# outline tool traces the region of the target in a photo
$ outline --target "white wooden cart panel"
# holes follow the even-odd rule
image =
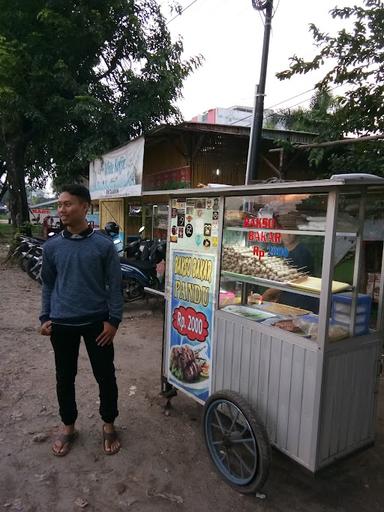
[[[320,427],[320,440],[318,456],[318,468],[330,463],[335,459],[353,451],[362,446],[372,443],[374,439],[374,432],[376,405],[377,368],[380,348],[382,341],[378,336],[361,337],[330,346],[325,355],[323,392]]]
[[[377,382],[376,373],[380,343],[379,336],[360,337],[331,345],[325,356],[324,365],[323,384],[321,380],[322,364],[322,354],[317,344],[312,341],[247,320],[218,310],[216,317],[213,362],[214,371],[212,392],[226,389],[239,392],[251,404],[266,427],[272,444],[310,470],[314,471],[374,440],[374,431],[376,400],[375,387]],[[321,407],[317,407],[321,384],[323,389]]]
[[[313,424],[316,416],[315,399],[318,350],[316,344],[306,339],[299,345],[292,340],[297,337],[281,331],[284,339],[278,338],[279,330],[264,327],[252,321],[219,311],[216,317],[216,334],[214,342],[214,362],[213,391],[228,389],[239,392],[256,410],[260,419],[266,426],[271,443],[311,470],[313,466]],[[270,332],[277,332],[272,336]]]

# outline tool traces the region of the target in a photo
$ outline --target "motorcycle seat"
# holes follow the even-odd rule
[[[135,259],[120,258],[121,263],[126,264],[144,271],[152,270],[155,266],[156,265],[154,265],[148,261],[137,260]]]

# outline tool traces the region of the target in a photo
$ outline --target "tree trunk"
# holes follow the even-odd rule
[[[24,167],[26,144],[19,139],[14,139],[6,143],[7,178],[9,189],[9,203],[12,222],[14,226],[20,227],[20,225],[29,221],[29,211],[25,183],[25,171]]]
[[[0,192],[0,202],[1,202],[6,193],[8,189],[8,184],[6,180],[3,184],[3,185]]]

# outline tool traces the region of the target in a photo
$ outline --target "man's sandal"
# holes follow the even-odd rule
[[[52,446],[52,451],[53,455],[58,457],[62,457],[68,454],[70,451],[74,442],[78,436],[78,433],[79,432],[75,431],[71,434],[66,434],[62,433],[56,437],[56,438]],[[60,452],[55,450],[55,446],[57,442],[60,442],[62,446],[63,447],[59,448]]]
[[[116,447],[117,448],[112,449],[112,443],[118,439],[118,436],[116,431],[114,431],[110,433],[106,432],[103,427],[102,431],[103,443],[103,450],[106,455],[113,455],[119,452],[120,448],[120,446]],[[106,442],[108,442],[111,448],[108,451],[106,448]]]

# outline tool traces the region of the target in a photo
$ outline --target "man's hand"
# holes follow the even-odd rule
[[[115,327],[108,322],[103,322],[104,327],[102,332],[100,334],[96,339],[97,345],[102,346],[108,345],[112,343],[117,330]]]
[[[50,320],[43,323],[40,328],[40,334],[46,336],[50,336],[52,332],[52,323]]]
[[[277,289],[270,288],[266,290],[262,295],[263,302],[278,302],[280,298],[281,291]]]

